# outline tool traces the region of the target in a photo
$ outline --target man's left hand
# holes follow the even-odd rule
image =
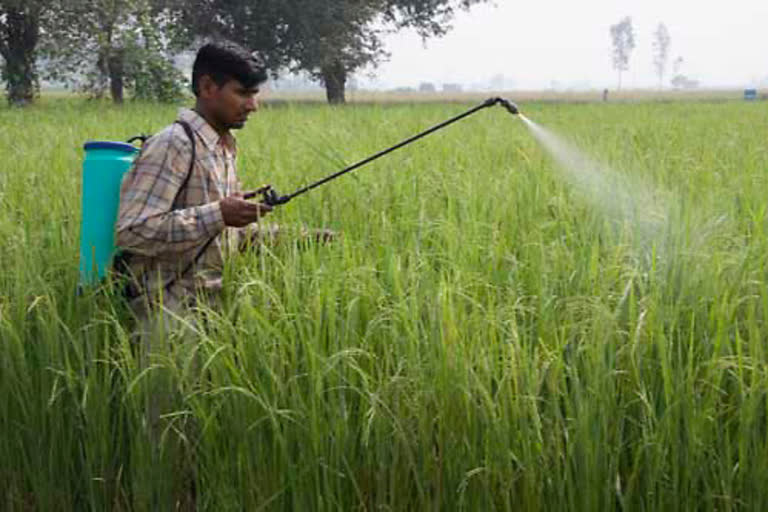
[[[341,237],[342,234],[330,229],[314,229],[310,231],[310,235],[314,237],[314,241],[318,243],[328,243],[332,242]]]

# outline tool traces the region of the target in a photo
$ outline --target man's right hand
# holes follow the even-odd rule
[[[220,205],[223,219],[226,226],[233,227],[243,227],[256,221],[267,214],[272,211],[272,207],[262,203],[251,202],[243,199],[243,193],[238,193],[221,200]]]

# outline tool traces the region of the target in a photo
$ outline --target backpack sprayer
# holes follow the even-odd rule
[[[301,188],[290,194],[284,196],[279,194],[271,185],[264,185],[257,190],[244,195],[244,199],[252,199],[258,195],[262,195],[262,202],[270,206],[284,205],[294,198],[354,170],[432,133],[473,114],[482,109],[496,105],[501,105],[511,114],[516,115],[520,113],[517,105],[502,97],[493,97],[488,99],[481,104],[467,111],[430,128],[407,139],[389,148],[383,150],[348,167]]]
[[[85,144],[86,157],[83,163],[83,185],[80,251],[80,286],[87,284],[96,284],[104,278],[112,263],[115,252],[114,229],[119,203],[120,187],[123,176],[130,168],[139,150],[131,144],[111,141],[91,141]],[[246,200],[260,195],[263,203],[272,206],[287,204],[292,199],[339,177],[485,108],[500,105],[513,115],[521,113],[515,104],[501,97],[492,97],[477,106],[339,171],[284,196],[279,194],[270,184],[243,195]],[[215,235],[205,243],[193,260],[177,278],[187,273],[216,237]]]

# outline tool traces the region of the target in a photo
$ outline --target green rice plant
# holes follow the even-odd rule
[[[97,138],[123,140],[135,133],[156,131],[173,118],[173,108],[139,104],[116,108],[100,103],[58,99],[24,110],[0,109],[0,152],[7,164],[0,177],[0,506],[9,510],[172,510],[193,477],[200,510],[759,510],[768,506],[768,418],[766,232],[766,118],[758,103],[523,104],[529,118],[566,137],[609,169],[617,183],[639,183],[652,204],[661,205],[652,232],[637,229],[644,201],[615,211],[573,188],[520,122],[499,110],[487,110],[276,210],[272,217],[288,233],[279,244],[236,256],[227,265],[222,307],[201,311],[190,354],[158,354],[149,367],[140,364],[131,318],[109,285],[76,295],[82,142]],[[265,107],[239,135],[241,177],[247,189],[269,182],[285,193],[461,111],[462,105],[357,105],[346,108],[284,104]],[[157,442],[147,424],[145,401],[159,386],[172,396]],[[337,228],[344,236],[332,245],[300,245],[290,236],[303,226]]]

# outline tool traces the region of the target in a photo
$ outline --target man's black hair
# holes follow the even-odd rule
[[[210,76],[217,85],[221,87],[234,78],[247,88],[255,87],[265,82],[268,78],[265,64],[257,55],[232,42],[213,42],[205,45],[199,49],[193,66],[192,81],[192,88],[195,96],[199,96],[199,86],[200,78],[204,75]]]

